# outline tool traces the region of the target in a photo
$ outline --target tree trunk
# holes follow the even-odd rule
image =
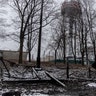
[[[65,25],[64,16],[63,19],[63,27],[62,25],[63,29],[62,32],[63,30],[63,62],[65,65],[66,61],[66,42],[65,29]]]
[[[41,0],[41,11],[40,18],[40,22],[39,35],[38,46],[37,59],[37,68],[40,68],[40,64],[41,62],[40,58],[41,52],[41,41],[42,29],[42,25],[43,13],[43,6],[44,0]]]
[[[28,40],[27,44],[28,50],[28,58],[29,60],[27,61],[31,62],[31,38],[30,34],[33,34],[31,33],[30,32],[29,27],[28,29]]]
[[[22,64],[23,62],[23,45],[24,39],[24,35],[20,35],[20,44],[19,57],[19,63]]]
[[[55,64],[56,66],[57,54],[57,50],[55,48]]]
[[[96,63],[96,52],[95,47],[96,49],[95,45],[95,41],[94,40],[93,44],[94,56],[94,60]]]
[[[76,60],[76,52],[77,48],[76,43],[77,41],[76,36],[77,38],[76,34],[77,36],[77,31],[76,20],[74,26],[75,26],[75,30],[74,41],[74,57],[75,65],[77,63]]]
[[[82,53],[81,51],[82,59],[82,65],[84,65],[84,33],[83,35],[84,31],[83,28],[84,26],[82,18],[81,20],[81,25],[82,23],[81,28],[81,49]]]

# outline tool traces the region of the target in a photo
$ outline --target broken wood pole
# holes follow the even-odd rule
[[[64,87],[66,87],[66,85],[53,76],[48,72],[46,70],[45,72],[47,75],[49,77],[53,80],[55,81],[60,85]]]
[[[35,68],[32,68],[33,71],[40,81],[40,79],[41,79],[37,72],[36,72]]]
[[[67,62],[66,60],[67,65],[66,70],[67,80],[69,77],[69,67],[68,56],[67,58]]]
[[[10,73],[4,61],[3,60],[2,58],[1,61],[3,64],[8,74],[9,79],[10,77]]]

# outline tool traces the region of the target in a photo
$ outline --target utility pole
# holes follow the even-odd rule
[[[41,58],[40,60],[41,48],[41,42],[42,30],[42,25],[43,13],[43,6],[44,0],[41,0],[41,9],[40,20],[40,24],[39,33],[38,46],[37,59],[37,68],[40,68]]]

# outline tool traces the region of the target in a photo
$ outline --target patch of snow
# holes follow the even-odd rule
[[[33,93],[35,94],[31,94],[27,95],[25,94],[22,96],[49,96],[49,95],[38,93]]]
[[[89,83],[88,86],[91,87],[96,87],[96,83]]]

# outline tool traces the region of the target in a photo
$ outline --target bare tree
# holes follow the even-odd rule
[[[19,59],[19,63],[22,63],[23,49],[24,37],[27,27],[27,25],[30,19],[32,12],[33,8],[32,10],[30,10],[29,14],[26,14],[27,8],[30,3],[32,3],[31,0],[22,0],[24,1],[18,0],[13,0],[14,3],[18,11],[18,13],[20,17],[21,22],[20,33],[20,48]]]
[[[84,19],[85,33],[85,39],[86,39],[85,41],[85,45],[86,49],[85,47],[87,53],[86,54],[86,58],[88,58],[87,54],[88,55],[87,49],[87,44],[88,46],[87,42],[87,38],[90,38],[91,39],[94,52],[94,61],[96,61],[96,44],[95,31],[95,26],[96,14],[95,13],[96,11],[94,7],[95,3],[96,2],[88,0],[84,1],[84,0],[82,2],[82,8],[84,12],[83,16],[84,14]],[[88,33],[89,35],[87,35]],[[93,7],[92,8],[92,6],[93,6]],[[89,34],[89,33],[90,33],[91,34]],[[87,59],[87,61],[88,61],[88,60]]]
[[[15,4],[15,8],[18,12],[20,20],[21,27],[20,28],[20,48],[19,59],[19,63],[22,63],[23,45],[24,41],[25,38],[23,37],[26,37],[28,34],[28,39],[27,39],[28,41],[27,46],[28,44],[29,58],[32,58],[29,56],[31,56],[30,54],[34,44],[37,44],[35,43],[34,42],[33,45],[29,45],[31,44],[33,44],[31,43],[35,41],[36,42],[35,40],[38,40],[34,38],[33,40],[33,36],[35,36],[32,34],[36,33],[36,38],[37,38],[38,35],[37,35],[39,31],[38,31],[40,27],[39,28],[40,24],[40,20],[39,22],[40,15],[40,11],[41,7],[40,8],[41,1],[35,0],[13,0],[14,4]],[[43,19],[43,23],[45,23],[41,26],[44,27],[49,24],[51,24],[49,23],[53,20],[52,18],[48,20],[48,19],[51,15],[53,11],[53,9],[49,10],[48,12],[48,10],[45,12],[47,12],[46,16],[43,17],[46,17],[41,19]],[[48,9],[48,7],[46,7],[48,4],[49,4],[49,0],[45,1],[44,2],[44,9],[45,7]],[[50,3],[51,5],[53,4],[51,3]]]

